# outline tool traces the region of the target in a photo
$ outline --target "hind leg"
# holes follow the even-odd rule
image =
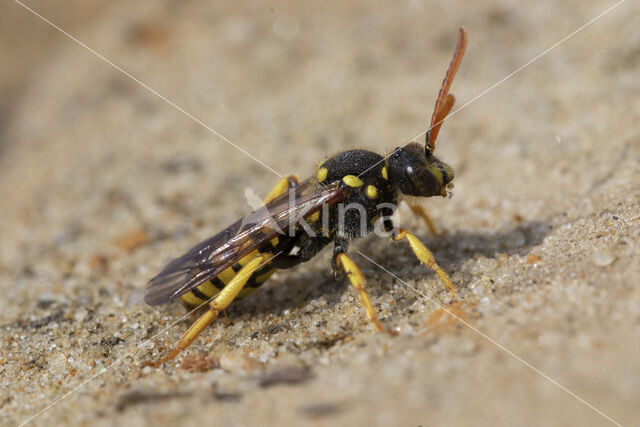
[[[198,318],[184,334],[171,352],[157,362],[147,362],[143,365],[156,367],[176,357],[182,351],[189,346],[206,327],[218,317],[219,312],[224,311],[238,295],[254,272],[267,263],[273,254],[266,253],[258,255],[242,267],[242,268],[224,288],[209,304],[209,310]]]

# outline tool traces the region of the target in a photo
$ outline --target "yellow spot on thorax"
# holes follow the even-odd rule
[[[388,172],[386,166],[383,166],[382,171],[381,169],[381,174],[383,178],[383,179],[388,180]]]
[[[327,177],[328,173],[328,169],[323,167],[319,169],[317,174],[317,178],[319,182],[323,182]]]
[[[364,183],[361,179],[354,175],[347,175],[342,178],[343,182],[347,185],[351,187],[359,187],[363,186]]]
[[[379,196],[378,191],[376,187],[372,185],[368,185],[366,188],[366,193],[368,198],[371,199],[377,199]]]

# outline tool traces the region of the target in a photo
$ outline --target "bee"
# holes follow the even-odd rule
[[[158,361],[146,364],[157,366],[174,358],[183,350],[236,299],[249,295],[261,286],[276,270],[291,268],[311,259],[326,246],[333,242],[332,268],[336,274],[346,277],[357,293],[369,320],[378,332],[387,332],[380,322],[365,286],[366,281],[359,268],[347,254],[350,241],[371,233],[379,224],[394,241],[406,241],[418,259],[435,272],[454,298],[455,292],[451,279],[437,263],[433,255],[415,235],[404,229],[395,227],[391,217],[402,195],[418,197],[447,196],[447,189],[454,177],[453,169],[434,156],[435,143],[443,121],[453,107],[455,99],[448,91],[464,56],[468,34],[460,27],[456,48],[438,95],[424,146],[414,141],[396,149],[387,156],[364,150],[347,150],[327,159],[318,166],[313,176],[301,182],[295,175],[282,178],[265,199],[263,206],[212,237],[198,244],[182,256],[171,261],[146,287],[144,299],[148,305],[160,305],[180,298],[188,306],[208,305],[208,309],[189,327],[172,351]],[[411,206],[413,212],[425,219],[431,231],[436,232],[426,212],[417,206]]]

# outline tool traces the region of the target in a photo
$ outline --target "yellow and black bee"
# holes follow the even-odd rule
[[[330,243],[334,244],[332,262],[334,272],[344,274],[357,291],[366,313],[376,330],[384,332],[365,288],[365,279],[357,266],[346,254],[350,240],[372,232],[377,223],[396,240],[406,240],[421,262],[435,271],[454,297],[455,293],[451,279],[437,264],[431,252],[410,232],[394,226],[390,218],[401,194],[420,197],[447,196],[446,188],[454,176],[453,169],[433,156],[435,142],[443,120],[451,110],[455,99],[448,92],[466,49],[467,33],[461,27],[455,52],[438,95],[424,146],[415,142],[397,148],[387,157],[365,150],[350,150],[339,153],[319,165],[314,176],[300,183],[294,175],[283,178],[265,199],[265,205],[211,238],[202,242],[180,257],[170,262],[147,286],[144,299],[147,304],[158,305],[180,298],[191,307],[208,303],[209,308],[186,332],[172,351],[158,362],[149,364],[156,366],[173,358],[189,345],[212,321],[236,299],[251,294],[278,269],[287,269],[309,260]],[[425,212],[413,205],[414,212],[424,218],[433,232],[433,227]]]

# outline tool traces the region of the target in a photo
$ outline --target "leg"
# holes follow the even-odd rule
[[[435,236],[438,234],[435,226],[433,222],[429,216],[426,211],[422,206],[418,205],[409,204],[411,211],[416,215],[423,219],[427,226],[431,234]]]
[[[264,200],[264,204],[267,204],[275,198],[286,192],[290,188],[294,187],[300,183],[296,175],[288,175],[280,180],[267,196]]]
[[[188,347],[203,330],[213,321],[217,318],[220,311],[224,311],[235,298],[242,289],[253,273],[269,260],[273,254],[265,253],[257,256],[243,266],[228,284],[224,288],[209,304],[209,310],[198,318],[185,333],[170,353],[156,362],[147,362],[143,365],[156,367],[174,358],[183,350]]]
[[[444,270],[437,264],[433,255],[415,235],[403,229],[399,228],[394,232],[394,240],[398,241],[401,240],[407,240],[412,250],[418,259],[425,265],[436,273],[450,292],[452,298],[455,298],[455,289],[451,280]]]
[[[368,293],[365,288],[365,279],[359,268],[357,266],[345,253],[338,253],[335,258],[336,265],[341,268],[347,276],[351,284],[358,293],[359,298],[370,322],[372,322],[377,332],[388,332],[380,323]]]

